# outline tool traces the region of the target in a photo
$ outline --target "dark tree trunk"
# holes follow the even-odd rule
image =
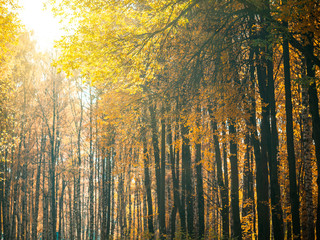
[[[201,239],[204,237],[204,232],[205,228],[204,221],[204,200],[203,181],[202,171],[201,156],[201,143],[197,143],[196,146],[196,158],[195,160],[196,164],[196,168],[197,188],[197,194],[198,214],[198,238]]]
[[[180,179],[180,146],[174,148],[175,160],[175,179],[174,184],[175,188],[174,188],[176,195],[176,201],[179,213],[180,218],[181,232],[183,236],[186,232],[186,221],[185,208],[184,197],[183,188],[182,186],[182,190],[179,185]],[[178,121],[179,123],[180,118],[178,116],[176,119],[175,132],[174,137],[174,141],[177,142],[180,138],[180,131]],[[184,183],[183,180],[181,184],[183,187]],[[179,109],[179,104],[177,104],[178,106],[177,108]],[[181,179],[182,180],[182,176]]]
[[[270,106],[270,113],[271,123],[269,144],[268,145],[270,177],[271,193],[272,220],[273,231],[275,240],[280,240],[284,239],[283,215],[282,211],[280,191],[280,188],[278,172],[278,161],[277,157],[278,153],[278,131],[276,121],[276,115],[275,96],[274,89],[273,66],[273,60],[267,60],[268,82],[268,98]],[[272,58],[273,54],[272,50],[269,50],[269,58],[273,59]]]
[[[290,69],[290,65],[289,46],[288,41],[284,36],[283,43],[283,58],[284,70],[285,92],[285,97],[286,119],[286,125],[287,147],[288,161],[289,169],[290,191],[290,197],[292,220],[292,225],[294,237],[296,239],[300,239],[300,215],[299,217],[300,207],[299,198],[297,185],[296,174],[296,164],[294,147],[293,124],[292,109],[291,84]],[[288,24],[284,22],[284,27],[287,28]]]
[[[14,183],[13,196],[13,202],[11,222],[11,228],[10,237],[11,239],[15,239],[18,235],[19,238],[19,232],[17,235],[17,229],[15,228],[19,227],[19,224],[16,224],[16,218],[19,219],[19,217],[17,214],[17,209],[19,201],[18,194],[18,190],[20,175],[21,171],[20,166],[17,166],[16,173],[16,178]],[[21,146],[22,142],[20,142],[19,147],[18,154],[17,158],[20,159],[21,155]]]
[[[49,216],[49,212],[48,208],[49,206],[48,191],[45,186],[46,182],[45,180],[47,176],[46,175],[46,159],[44,155],[43,162],[43,178],[42,186],[43,192],[43,230],[42,234],[44,239],[49,239],[49,219],[48,221]]]
[[[304,168],[304,174],[303,183],[302,187],[305,194],[305,205],[301,205],[305,208],[305,211],[302,211],[301,219],[302,229],[302,239],[315,239],[315,230],[314,211],[315,207],[313,201],[313,170],[312,172],[313,164],[313,145],[312,132],[311,115],[309,109],[309,103],[308,86],[305,84],[303,84],[301,94],[302,98],[301,105],[302,103],[301,120],[300,124],[301,134],[301,155],[302,161]],[[306,76],[304,73],[304,77]]]
[[[247,219],[247,223],[249,228],[246,232],[244,236],[243,236],[245,239],[252,238],[252,234],[254,231],[254,226],[255,222],[253,220],[253,212],[255,211],[254,206],[254,201],[253,180],[253,171],[251,158],[252,156],[250,146],[250,133],[248,129],[245,138],[244,143],[246,147],[246,150],[244,160],[243,181],[243,205],[244,205],[242,213],[242,218],[246,217]]]
[[[4,192],[4,196],[2,204],[3,214],[3,225],[4,239],[10,239],[10,223],[11,221],[10,216],[11,210],[9,210],[9,198],[11,187],[11,183],[12,175],[11,173],[9,177],[8,168],[8,157],[5,158],[5,163],[4,170],[5,168],[4,175],[4,181],[5,185]],[[11,162],[13,162],[13,151],[14,147],[12,145],[11,150]],[[6,151],[6,156],[8,153],[6,149]]]
[[[59,201],[59,223],[58,236],[58,240],[64,239],[63,235],[62,237],[63,229],[63,225],[64,211],[64,193],[66,185],[66,182],[64,181],[64,177],[62,177],[62,186],[61,193]]]
[[[223,193],[225,200],[224,207],[225,205],[224,209],[223,209],[226,221],[225,225],[225,229],[228,236],[230,235],[230,212],[229,207],[230,209],[229,202],[229,178],[228,167],[227,150],[226,143],[224,143],[222,144],[223,162],[224,180],[224,193]],[[222,135],[225,136],[225,132],[223,131],[222,130]],[[219,149],[220,151],[220,148]]]
[[[257,64],[257,74],[259,86],[260,93],[262,100],[262,116],[260,128],[261,128],[261,150],[258,139],[256,123],[256,108],[254,98],[252,101],[252,109],[253,113],[251,117],[251,124],[255,127],[251,134],[253,143],[256,163],[256,181],[257,201],[258,223],[258,239],[266,240],[270,239],[270,220],[269,195],[268,191],[269,187],[268,172],[267,144],[268,126],[268,107],[266,99],[266,95],[265,91],[266,87],[266,72],[265,67],[260,64]],[[253,81],[252,75],[254,74],[251,68],[251,77]],[[254,84],[252,88],[254,92]]]
[[[32,238],[33,240],[37,240],[37,235],[38,217],[39,205],[40,187],[41,168],[42,157],[44,153],[45,147],[46,137],[45,139],[43,132],[42,134],[41,143],[39,160],[38,164],[36,180],[36,185],[35,189],[36,189],[35,195],[35,199],[33,213],[32,233]]]
[[[56,203],[56,185],[55,180],[56,182],[56,176],[55,172],[56,168],[56,143],[57,139],[56,138],[58,134],[56,134],[57,132],[57,100],[56,83],[55,79],[52,79],[52,88],[53,108],[52,125],[51,132],[48,128],[49,133],[51,149],[51,156],[49,167],[50,180],[49,184],[50,194],[50,215],[49,220],[50,224],[49,235],[50,239],[55,239],[56,237],[56,220],[57,216]]]
[[[146,190],[148,211],[147,219],[148,221],[148,231],[150,235],[150,239],[153,239],[154,235],[153,216],[152,199],[151,186],[151,182],[149,170],[149,158],[147,146],[146,137],[146,131],[143,127],[142,132],[143,152],[144,171],[144,175],[145,181],[144,180]]]
[[[77,131],[77,175],[75,180],[75,184],[76,204],[74,205],[75,213],[76,230],[77,236],[77,240],[81,240],[82,216],[81,207],[81,166],[82,162],[81,149],[81,133],[82,129],[83,113],[83,111],[82,90],[81,89],[80,106],[80,116],[79,123],[75,123]]]
[[[194,218],[193,202],[194,202],[193,196],[192,175],[191,162],[191,158],[190,141],[188,136],[189,132],[189,128],[183,124],[181,125],[182,145],[182,184],[184,187],[183,191],[184,195],[183,200],[184,198],[185,204],[182,204],[182,208],[186,205],[187,213],[187,230],[188,236],[192,238],[194,234],[193,230],[194,228],[193,222]]]
[[[273,234],[276,240],[284,238],[282,209],[281,207],[280,188],[278,174],[278,162],[277,158],[278,150],[278,131],[276,121],[276,112],[274,86],[273,65],[273,45],[269,42],[270,34],[270,22],[267,20],[271,18],[270,13],[269,1],[264,1],[264,12],[260,15],[261,19],[260,22],[261,28],[258,34],[259,40],[266,42],[266,46],[260,47],[256,52],[257,61],[259,61],[257,65],[257,70],[259,89],[262,101],[261,139],[261,149],[262,159],[268,159],[269,164],[270,176],[271,201]]]
[[[3,227],[5,219],[4,217],[3,219],[3,214],[1,210],[3,209],[4,195],[4,183],[5,179],[4,172],[4,162],[2,161],[0,161],[0,234],[2,235],[4,231],[3,232],[4,226]],[[1,154],[0,156],[2,157]]]
[[[312,134],[314,141],[318,172],[318,177],[317,181],[318,187],[318,197],[317,214],[316,229],[316,233],[317,239],[320,239],[320,182],[320,126],[319,105],[318,100],[316,83],[315,76],[314,64],[312,60],[306,55],[307,71],[307,76],[311,81],[308,91],[309,95],[309,103],[310,111],[312,118]],[[308,44],[306,47],[306,51],[313,55],[314,50],[313,43],[313,34],[309,33],[307,37],[308,37]]]
[[[106,182],[107,188],[107,201],[106,206],[108,210],[107,213],[106,233],[106,239],[109,239],[110,233],[111,215],[111,177],[112,171],[111,166],[112,168],[111,161],[111,157],[113,160],[113,152],[111,148],[111,152],[110,155],[107,160],[107,184]]]
[[[50,239],[55,239],[56,237],[56,196],[55,182],[56,178],[55,173],[55,156],[53,152],[54,152],[54,142],[51,142],[52,146],[51,158],[50,169],[50,184],[49,186],[51,191],[50,192],[50,217],[49,219],[51,227],[50,232],[49,230]]]
[[[161,206],[163,206],[162,201],[164,199],[162,195],[162,184],[164,184],[161,180],[161,169],[159,143],[158,136],[158,132],[157,128],[155,110],[155,106],[151,105],[149,106],[152,136],[152,143],[154,152],[155,164],[156,181],[157,191],[158,209],[159,225],[159,229],[160,239],[164,239],[165,231],[165,222],[162,221],[166,218],[163,216],[165,213]]]
[[[74,239],[74,216],[73,211],[74,213],[74,208],[72,208],[72,202],[75,202],[71,200],[75,199],[74,198],[74,195],[72,195],[72,188],[73,187],[69,186],[69,195],[68,193],[69,197],[69,237],[70,239]]]
[[[233,139],[236,139],[236,130],[233,124],[234,123],[229,123],[229,132],[231,136],[230,145],[230,152],[231,174],[231,203],[233,222],[233,229],[234,227],[233,237],[236,239],[242,239],[242,234],[240,217],[239,204],[239,181],[238,176],[239,178],[238,169],[238,155],[237,144],[235,140]]]
[[[178,208],[180,204],[180,197],[178,197],[179,192],[178,191],[179,185],[176,180],[176,171],[174,149],[173,143],[172,126],[170,122],[168,125],[168,135],[167,135],[169,147],[169,156],[171,169],[173,193],[173,207],[171,213],[170,220],[171,236],[171,240],[175,239],[176,225],[176,216]]]
[[[220,193],[221,197],[222,207],[221,213],[222,217],[222,228],[223,238],[228,239],[229,237],[229,205],[228,192],[229,190],[225,183],[227,180],[228,174],[228,170],[226,173],[225,180],[224,182],[222,170],[223,169],[222,162],[220,147],[218,134],[217,123],[213,120],[211,120],[211,124],[214,136],[213,138],[214,142],[215,154],[215,158],[217,166],[217,176]],[[225,166],[224,171],[227,170],[226,162],[226,158],[225,160]],[[209,112],[211,112],[210,109]]]
[[[166,185],[165,176],[165,170],[166,162],[165,164],[166,154],[166,124],[164,119],[161,119],[161,156],[160,173],[161,181],[160,179],[161,185],[161,189],[160,187],[161,193],[161,205],[160,207],[161,211],[159,217],[159,223],[163,233],[166,234],[166,225],[165,218],[166,214],[165,201],[165,189]]]
[[[102,193],[101,206],[102,215],[101,224],[101,239],[107,239],[107,205],[106,207],[107,201],[107,190],[108,192],[107,185],[107,170],[106,163],[108,156],[108,154],[103,154],[102,159],[102,177],[101,182],[102,180],[101,189]],[[122,181],[123,183],[122,177],[120,177],[119,184],[122,188]],[[121,198],[123,194],[123,191],[120,187],[119,189],[119,190],[121,194]],[[121,208],[121,206],[118,207]]]
[[[22,213],[21,230],[20,234],[21,234],[20,238],[23,239],[27,239],[27,231],[28,233],[27,224],[28,220],[27,207],[27,203],[28,179],[28,173],[27,175],[28,167],[27,163],[28,159],[27,154],[26,143],[24,139],[24,157],[23,161],[24,161],[22,168],[22,178],[21,197],[21,205]]]
[[[90,217],[89,222],[89,240],[93,240],[95,234],[94,229],[94,193],[93,176],[94,172],[93,159],[93,108],[93,103],[92,99],[93,97],[91,91],[91,86],[90,89],[90,99],[89,120],[89,169],[89,213]]]

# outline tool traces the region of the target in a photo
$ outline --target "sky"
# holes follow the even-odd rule
[[[49,51],[53,49],[54,44],[54,40],[58,40],[63,35],[63,31],[60,28],[61,24],[59,24],[59,20],[54,17],[50,9],[44,9],[44,4],[47,0],[19,0],[19,3],[22,8],[19,14],[23,24],[25,25],[28,30],[34,30],[34,38],[38,44],[38,48],[42,51]]]

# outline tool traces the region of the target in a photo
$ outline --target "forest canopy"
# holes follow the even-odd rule
[[[106,1],[102,0],[49,0],[47,4],[65,27],[66,32],[50,54],[37,51],[31,34],[23,27],[15,13],[16,1],[0,0],[0,119],[0,232],[4,239],[225,239],[320,239],[320,119],[319,115],[320,19],[320,6],[317,0],[291,0],[279,1],[257,0],[218,1],[206,0],[155,1],[143,0]]]

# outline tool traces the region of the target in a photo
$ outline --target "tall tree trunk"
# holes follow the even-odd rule
[[[95,154],[96,158],[95,159],[95,165],[96,165],[94,169],[95,169],[94,174],[95,172],[95,178],[98,182],[98,187],[94,187],[94,194],[96,198],[95,201],[96,204],[94,205],[95,207],[94,211],[95,215],[95,223],[94,238],[97,239],[99,235],[99,224],[101,221],[100,216],[100,205],[101,199],[99,194],[100,194],[101,185],[100,174],[100,167],[101,163],[100,156],[100,151],[98,138],[99,134],[98,129],[98,116],[96,116],[95,123],[95,149]],[[98,109],[98,101],[96,101],[96,109]]]
[[[234,227],[233,237],[236,239],[242,239],[242,233],[240,216],[239,205],[239,193],[238,189],[239,189],[238,158],[237,142],[233,139],[236,139],[236,130],[233,124],[230,121],[229,126],[229,134],[231,135],[230,146],[230,152],[231,174],[231,203],[233,222],[233,229]]]
[[[112,201],[111,204],[111,213],[110,213],[112,221],[111,228],[111,236],[114,236],[115,221],[112,219],[114,219],[114,215],[115,201]],[[114,178],[111,178],[111,199],[114,199],[115,193],[114,195],[115,186],[114,188],[115,182]],[[114,160],[112,163],[112,168],[116,165]]]
[[[165,161],[166,157],[166,124],[163,116],[162,115],[161,124],[161,162],[160,166],[161,188],[160,187],[161,193],[161,208],[160,206],[161,212],[159,213],[160,215],[160,221],[159,223],[163,233],[166,234],[166,225],[165,218],[166,214],[165,201],[165,189],[166,185],[165,176],[165,169],[166,165]],[[164,110],[161,111],[164,113]]]
[[[72,195],[72,188],[73,187],[69,186],[69,237],[70,239],[74,239],[74,207],[72,207],[72,202],[73,202],[75,201],[71,201],[75,199],[74,195]],[[74,187],[73,188],[74,190]]]
[[[7,150],[6,151],[5,163],[4,170],[5,168],[4,175],[4,182],[5,186],[4,191],[4,198],[2,203],[3,217],[3,225],[4,239],[10,239],[10,230],[11,224],[10,226],[11,221],[10,216],[11,210],[9,210],[9,205],[10,205],[9,201],[9,197],[11,186],[11,180],[13,176],[11,173],[9,176],[8,167],[8,158],[9,158]],[[14,146],[12,143],[11,152],[11,164],[9,165],[12,165],[13,161],[13,152]]]
[[[32,238],[33,240],[37,240],[37,235],[38,217],[39,205],[40,187],[41,168],[42,157],[45,152],[44,153],[45,149],[46,137],[45,139],[44,134],[42,131],[41,143],[38,164],[36,180],[36,185],[35,189],[36,189],[35,195],[35,199],[33,212],[32,233]]]
[[[89,224],[89,240],[93,240],[95,234],[94,231],[94,195],[93,176],[94,172],[93,159],[93,108],[93,98],[91,90],[91,85],[90,87],[90,99],[89,120],[89,213],[90,217]]]
[[[294,145],[293,126],[292,108],[291,85],[290,68],[290,64],[289,45],[288,41],[284,35],[283,44],[283,59],[284,69],[285,91],[285,97],[286,119],[286,125],[287,147],[288,161],[289,169],[290,191],[290,197],[292,220],[292,225],[294,237],[296,239],[300,239],[300,218],[299,213],[300,207],[298,191],[297,187],[296,172],[296,165]],[[288,24],[284,22],[284,27],[287,28]]]
[[[108,153],[104,153],[102,157],[102,177],[101,182],[102,180],[101,189],[102,193],[101,206],[102,215],[101,224],[101,238],[103,239],[107,239],[107,205],[106,207],[107,201],[107,173],[106,162],[108,157]],[[121,197],[122,199],[123,191],[119,186],[119,190],[121,194]],[[119,181],[119,184],[122,188],[122,176]],[[119,206],[121,210],[121,206],[119,204]],[[108,151],[106,150],[104,149],[104,151]]]
[[[111,147],[111,151],[110,155],[107,160],[107,184],[106,182],[107,186],[107,206],[106,206],[108,210],[107,213],[106,234],[106,239],[109,239],[110,233],[111,215],[111,182],[112,166],[111,162],[113,159],[113,151]]]
[[[144,127],[141,131],[142,135],[143,151],[144,174],[144,181],[146,190],[147,202],[148,216],[147,214],[148,225],[149,239],[153,239],[154,235],[153,216],[152,199],[151,186],[151,182],[149,170],[149,158],[147,146],[146,135],[146,131]]]
[[[318,100],[316,83],[315,76],[314,64],[312,60],[306,55],[307,73],[307,77],[312,80],[308,88],[309,98],[309,103],[310,111],[312,118],[312,134],[314,141],[318,172],[318,177],[317,181],[318,187],[318,197],[317,214],[316,229],[316,233],[317,239],[320,239],[320,182],[320,126],[319,105]],[[313,34],[309,33],[307,37],[308,39],[308,43],[306,47],[307,52],[313,55],[314,49],[313,44],[314,40]]]
[[[75,208],[76,228],[77,236],[77,240],[81,240],[81,233],[82,223],[81,214],[82,216],[81,207],[81,166],[82,162],[81,149],[81,134],[82,130],[83,112],[83,106],[82,91],[81,89],[80,106],[80,116],[79,123],[75,123],[77,131],[77,174],[75,182],[75,185],[76,203],[74,207]]]
[[[244,143],[246,147],[246,150],[244,158],[243,182],[243,205],[244,205],[242,213],[242,218],[246,218],[247,230],[244,234],[246,235],[242,237],[246,238],[244,239],[252,238],[252,234],[254,231],[254,226],[255,222],[253,220],[253,211],[255,211],[254,206],[254,201],[253,180],[253,173],[252,162],[251,160],[252,156],[250,147],[250,132],[248,129],[247,132],[245,136]]]
[[[268,107],[266,99],[267,97],[265,92],[266,86],[266,72],[265,67],[258,63],[257,66],[257,75],[259,86],[260,93],[262,100],[262,116],[260,128],[261,128],[261,150],[259,145],[256,123],[256,105],[254,97],[252,100],[252,112],[250,119],[251,124],[254,128],[251,133],[254,149],[256,164],[256,181],[257,201],[258,223],[258,239],[262,239],[266,240],[270,239],[270,220],[269,195],[268,191],[269,187],[268,170],[267,147],[268,121]],[[255,91],[254,80],[254,75],[253,66],[252,64],[250,72],[251,77],[253,86],[252,87],[253,91]],[[261,61],[258,58],[257,61]]]
[[[205,227],[204,218],[204,198],[203,181],[201,155],[201,136],[198,136],[198,138],[195,146],[196,154],[195,153],[196,173],[197,185],[196,189],[197,193],[198,215],[198,239],[202,239],[204,236]],[[200,106],[197,106],[197,112],[198,116],[197,123],[197,127],[200,127],[201,122],[201,111]]]
[[[282,209],[281,207],[280,188],[278,174],[278,162],[277,158],[278,150],[278,131],[276,121],[276,112],[274,88],[273,67],[273,48],[272,43],[269,43],[270,29],[270,22],[267,20],[271,18],[269,2],[266,0],[264,3],[264,11],[261,17],[260,25],[262,26],[259,35],[260,40],[267,42],[266,46],[262,47],[256,52],[257,60],[260,61],[257,66],[257,70],[259,89],[262,101],[261,139],[261,149],[262,159],[268,159],[269,164],[270,176],[271,201],[272,219],[273,234],[276,240],[284,238]],[[261,51],[264,54],[260,54]]]
[[[56,220],[57,216],[56,211],[56,191],[55,187],[56,187],[55,179],[56,161],[56,148],[55,150],[56,143],[56,139],[57,135],[56,134],[57,128],[56,123],[57,125],[56,119],[57,121],[57,93],[56,82],[54,78],[52,80],[52,89],[53,107],[52,112],[53,110],[52,123],[51,132],[50,136],[51,154],[51,160],[49,165],[50,173],[50,181],[49,185],[50,191],[50,215],[49,220],[51,227],[49,231],[49,235],[50,239],[55,239],[56,237]],[[49,131],[50,133],[50,129],[48,129]]]
[[[19,227],[19,224],[16,224],[16,218],[18,221],[19,217],[17,214],[17,209],[19,201],[18,194],[18,187],[19,183],[18,182],[20,178],[21,168],[18,163],[16,171],[16,178],[14,183],[13,196],[13,200],[11,224],[11,228],[10,237],[11,239],[15,239],[18,235],[19,238],[19,232],[17,235],[17,229],[15,228]],[[18,159],[20,159],[21,156],[22,140],[20,140],[18,153],[17,158]]]
[[[278,172],[278,158],[277,160],[278,152],[278,144],[279,146],[278,137],[278,131],[276,121],[276,115],[275,96],[274,89],[273,66],[273,62],[271,59],[267,60],[268,82],[268,98],[270,106],[270,116],[271,120],[270,137],[268,146],[269,150],[268,151],[270,175],[271,195],[272,217],[272,223],[275,240],[282,240],[284,237],[283,218],[281,202],[280,189],[279,179]],[[269,50],[269,58],[273,59],[272,58],[273,55],[272,50]]]
[[[223,162],[224,180],[224,190],[225,192],[223,193],[225,197],[224,213],[226,221],[225,225],[226,223],[225,230],[229,237],[230,233],[230,212],[229,207],[230,209],[229,202],[229,175],[227,153],[226,141],[225,143],[222,143],[222,150]],[[224,130],[222,132],[223,137],[224,136],[227,135],[226,134]]]
[[[165,220],[165,217],[162,216],[165,214],[163,208],[162,210],[163,203],[162,205],[162,200],[164,199],[162,195],[162,184],[164,184],[161,180],[161,169],[159,144],[157,126],[156,121],[155,108],[156,107],[151,104],[150,103],[149,109],[150,113],[150,117],[152,134],[152,143],[154,152],[155,164],[156,181],[157,191],[158,209],[159,225],[159,229],[160,239],[164,239],[165,231],[165,222],[162,221]]]
[[[178,185],[176,181],[176,169],[175,162],[174,149],[173,142],[172,127],[171,122],[169,122],[167,128],[168,126],[168,135],[167,135],[169,147],[169,155],[171,170],[173,195],[173,206],[171,211],[170,222],[171,240],[175,239],[176,225],[176,216],[178,208],[180,204],[180,199],[178,199]]]
[[[212,120],[211,119],[211,124],[214,135],[213,138],[214,142],[215,154],[215,158],[217,166],[217,176],[220,193],[221,197],[222,207],[221,213],[222,217],[222,230],[223,238],[228,239],[229,237],[229,205],[228,192],[229,190],[225,183],[227,180],[228,175],[227,166],[223,169],[220,147],[217,125],[216,121]],[[226,175],[224,180],[223,178],[223,170]],[[211,112],[211,110],[208,111]]]
[[[64,181],[64,177],[62,177],[62,186],[61,193],[59,201],[59,223],[58,236],[58,240],[64,239],[63,235],[62,237],[63,229],[63,223],[62,223],[64,215],[64,193],[66,185],[66,182]]]
[[[50,192],[50,215],[49,219],[50,227],[49,235],[50,239],[54,239],[56,238],[55,234],[56,236],[56,202],[55,179],[56,181],[55,174],[55,157],[53,153],[51,153],[50,173],[50,182],[49,187],[51,191]],[[53,145],[52,148],[53,149],[54,149]],[[55,143],[50,143],[53,144]]]
[[[309,99],[307,86],[303,85],[302,88],[302,100],[301,123],[302,127],[301,134],[301,155],[302,161],[304,168],[304,177],[303,186],[306,212],[302,211],[302,229],[303,239],[314,239],[315,237],[314,215],[313,192],[313,186],[312,155],[313,149],[312,128],[310,115],[309,110]]]
[[[179,183],[181,178],[182,183],[180,184],[183,186],[184,182],[182,180],[182,176],[180,179],[180,146],[174,148],[175,159],[175,170],[174,168],[175,174],[175,183],[174,181],[175,187],[175,192],[177,197],[176,200],[180,218],[181,232],[183,236],[186,232],[186,221],[185,208],[185,204],[183,203],[184,199],[183,187],[182,187],[180,189]],[[181,136],[179,135],[181,131],[179,127],[181,126],[177,123],[181,120],[180,119],[179,117],[176,117],[176,121],[174,138],[174,142],[175,142],[179,141]],[[179,104],[177,100],[177,109],[180,109]]]
[[[190,141],[188,136],[189,132],[189,127],[183,124],[181,125],[182,147],[182,186],[184,186],[183,193],[184,195],[183,200],[186,201],[182,205],[183,210],[186,204],[187,214],[187,230],[188,236],[192,238],[194,234],[193,229],[194,228],[193,224],[194,216],[193,203],[194,201],[193,196],[192,175],[191,162],[191,158]]]
[[[4,194],[4,183],[5,179],[4,172],[5,172],[4,167],[4,161],[1,161],[0,164],[0,232],[1,236],[4,232],[3,230],[4,228],[4,224],[5,218],[3,218],[3,210]],[[2,159],[2,153],[0,156]],[[5,160],[5,157],[4,158]]]

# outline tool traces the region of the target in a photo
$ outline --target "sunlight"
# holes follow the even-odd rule
[[[294,1],[254,0],[0,0],[0,240],[33,239],[55,240],[60,239],[92,240],[103,239],[151,240],[180,239],[198,240],[251,239],[320,239],[320,143],[320,15],[319,0]]]
[[[38,48],[42,51],[48,51],[52,49],[54,45],[54,41],[58,40],[63,34],[63,30],[62,30],[58,19],[54,17],[50,9],[45,9],[44,4],[47,0],[20,0],[19,4],[22,8],[19,14],[23,24],[25,25],[28,30],[33,30],[34,34],[33,36],[37,43]]]

